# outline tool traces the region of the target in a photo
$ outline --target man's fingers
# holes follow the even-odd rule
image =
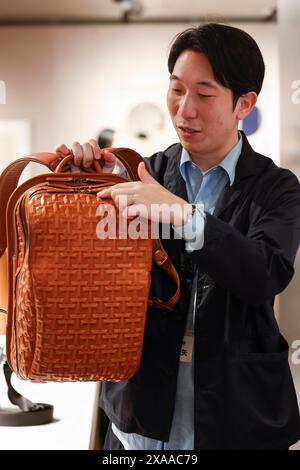
[[[94,159],[94,154],[93,149],[90,143],[85,143],[82,145],[83,151],[83,166],[84,168],[88,168],[91,166]]]
[[[102,167],[103,172],[106,173],[111,173],[113,170],[115,166],[116,162],[116,158],[113,153],[109,152],[104,149],[101,153],[101,158],[100,163]]]
[[[127,183],[117,184],[111,187],[105,189],[97,193],[98,198],[99,197],[110,197],[114,198],[117,195],[129,195],[136,194],[137,192],[138,187],[136,183],[137,182],[129,182]]]
[[[61,154],[65,156],[69,155],[71,152],[71,151],[65,144],[61,144],[55,148],[55,152],[58,154]]]
[[[123,217],[129,218],[138,216],[147,219],[149,218],[148,209],[146,205],[142,204],[134,204],[130,205],[129,204],[125,207],[124,208],[122,212]]]
[[[89,142],[93,150],[94,157],[95,159],[100,161],[101,166],[104,173],[111,173],[115,166],[116,162],[116,158],[113,153],[109,152],[105,149],[101,149],[98,144],[98,142],[94,139],[90,139]]]
[[[114,163],[115,163],[116,158],[114,154],[112,152],[108,152],[109,151],[105,150],[106,149],[102,150],[101,155],[103,159],[108,165]]]
[[[87,142],[91,145],[93,151],[94,157],[95,159],[99,160],[101,157],[101,150],[99,146],[97,141],[95,139],[91,139]]]
[[[74,164],[77,166],[81,166],[83,158],[83,149],[79,142],[74,142],[72,145],[72,150],[74,157]]]
[[[82,145],[77,141],[73,143],[70,150],[65,144],[58,145],[55,150],[58,155],[63,156],[67,156],[72,152],[74,156],[74,165],[77,167],[89,168],[91,166],[94,159],[98,160],[102,167],[102,171],[105,173],[111,173],[115,166],[116,162],[116,158],[113,153],[109,152],[104,149],[100,149],[99,145],[95,139],[90,139],[89,141],[82,144]]]

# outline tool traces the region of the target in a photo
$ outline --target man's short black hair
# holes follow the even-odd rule
[[[207,56],[213,70],[216,81],[233,91],[233,107],[235,107],[238,98],[244,94],[253,91],[258,95],[261,89],[264,77],[265,69],[264,61],[260,50],[254,39],[247,33],[240,29],[226,25],[213,23],[208,23],[197,27],[193,27],[186,30],[177,35],[171,47],[168,59],[168,68],[170,73],[172,73],[176,62],[180,54],[185,50],[191,50],[196,52],[203,53]]]

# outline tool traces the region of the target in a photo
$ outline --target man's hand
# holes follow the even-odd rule
[[[116,158],[113,153],[109,152],[105,149],[100,149],[99,145],[95,139],[92,139],[87,142],[83,143],[82,145],[78,142],[74,142],[70,149],[64,144],[59,145],[55,150],[56,154],[64,157],[70,155],[72,151],[74,158],[74,165],[72,165],[72,172],[78,172],[82,171],[82,168],[88,168],[91,166],[94,159],[98,160],[101,166],[104,173],[112,173],[116,162]]]
[[[192,207],[183,199],[173,194],[157,182],[150,174],[147,170],[144,162],[141,162],[138,167],[138,175],[142,181],[127,182],[115,185],[109,188],[103,190],[96,195],[100,198],[112,198],[114,202],[119,209],[124,217],[131,217],[140,216],[151,220],[154,222],[159,222],[177,225],[183,225],[187,220],[188,216],[191,212]]]

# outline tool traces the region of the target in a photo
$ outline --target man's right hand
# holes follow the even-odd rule
[[[82,144],[78,142],[74,142],[70,148],[69,148],[64,144],[59,145],[55,150],[56,154],[61,157],[69,156],[72,152],[74,156],[74,163],[72,166],[72,172],[79,172],[83,169],[88,168],[91,166],[94,159],[98,160],[101,166],[104,173],[112,173],[116,162],[116,158],[113,153],[109,152],[105,149],[100,149],[99,145],[95,139],[90,139],[89,141]]]

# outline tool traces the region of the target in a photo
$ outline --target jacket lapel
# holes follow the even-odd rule
[[[229,181],[221,193],[218,199],[217,204],[214,211],[214,216],[220,217],[225,210],[235,201],[240,197],[244,184],[243,185],[244,180],[248,178],[253,176],[261,171],[261,165],[262,161],[259,157],[254,151],[250,145],[244,133],[245,132],[240,131],[242,135],[243,141],[242,151],[237,163],[234,182],[233,182],[232,186],[229,185]]]
[[[226,209],[229,206],[240,196],[242,190],[234,188],[234,185],[230,186],[229,185],[229,181],[222,191],[217,201],[217,203],[215,209],[213,213],[214,216],[219,217]]]
[[[179,167],[180,163],[182,148],[181,144],[176,144],[167,150],[165,154],[168,158],[166,169],[164,176],[164,187],[174,194],[188,201],[185,183],[181,175]]]

